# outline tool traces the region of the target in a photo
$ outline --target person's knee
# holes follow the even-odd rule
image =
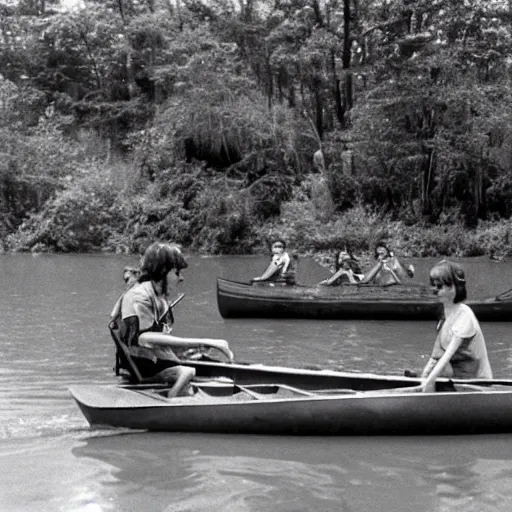
[[[183,366],[179,366],[179,371],[180,375],[190,380],[194,378],[196,374],[196,370],[194,368]]]
[[[194,377],[196,373],[195,369],[190,367],[182,366],[177,366],[173,368],[175,377],[174,382],[172,388],[168,391],[167,396],[169,398],[173,398],[177,396],[189,396],[194,394],[194,391],[191,385],[191,382]]]

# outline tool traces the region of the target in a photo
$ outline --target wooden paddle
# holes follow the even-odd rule
[[[169,304],[169,306],[171,309],[175,307],[185,296],[185,293],[183,293],[179,295],[173,302]]]
[[[512,289],[508,289],[510,290],[504,292],[500,294],[493,298],[496,301],[511,300],[512,298]]]

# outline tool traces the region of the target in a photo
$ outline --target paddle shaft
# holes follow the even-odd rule
[[[495,297],[494,296],[494,300],[498,301],[503,300],[507,300],[511,298],[512,293],[512,289],[511,289],[501,293]]]
[[[179,295],[173,302],[169,304],[169,306],[171,309],[175,307],[185,296],[185,293],[183,293]]]

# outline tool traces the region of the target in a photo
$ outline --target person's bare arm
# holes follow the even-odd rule
[[[442,356],[435,364],[433,368],[425,379],[422,385],[422,390],[425,392],[433,392],[435,389],[435,381],[442,373],[445,367],[450,361],[453,356],[463,341],[463,339],[457,336],[453,336],[446,350]],[[430,363],[430,360],[427,364],[427,367]],[[425,374],[426,367],[424,371]]]
[[[265,271],[261,276],[253,278],[251,281],[265,281],[271,278],[279,269],[279,265],[272,261]]]
[[[231,362],[235,359],[227,341],[222,339],[196,338],[180,337],[165,333],[147,332],[139,335],[139,344],[148,348],[184,349],[191,348],[209,347],[217,349],[225,355]]]

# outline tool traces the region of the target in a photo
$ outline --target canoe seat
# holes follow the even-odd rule
[[[235,390],[238,390],[244,393],[245,393],[253,398],[260,400],[266,398],[265,394],[256,392],[244,386],[236,385],[235,386]]]
[[[476,385],[468,384],[454,384],[455,391],[462,392],[480,392],[489,391],[489,388],[484,388],[486,387]]]
[[[148,384],[155,383],[166,384],[174,382],[175,378],[172,368],[165,368],[157,373],[150,377],[143,377],[141,371],[132,357],[135,355],[131,353],[129,349],[120,338],[116,329],[110,329],[111,336],[116,348],[116,354],[115,375],[125,377],[131,382],[138,384]],[[136,357],[155,362],[156,358],[152,351],[144,347],[131,347],[132,351],[136,349],[137,353]]]
[[[245,386],[239,385],[235,385],[235,389],[245,393],[253,398],[260,400],[267,400],[270,398],[287,398],[299,396],[306,396],[311,397],[318,396],[315,392],[311,392],[303,389],[283,384],[266,384],[262,385],[249,385]]]
[[[359,394],[362,392],[347,388],[331,388],[327,389],[315,390],[315,393],[323,395],[328,395],[349,394]]]
[[[239,386],[245,391],[259,396],[264,399],[273,396],[276,398],[280,398],[298,396],[316,397],[319,394],[315,391],[311,391],[280,383],[278,384],[252,385],[244,386]]]

